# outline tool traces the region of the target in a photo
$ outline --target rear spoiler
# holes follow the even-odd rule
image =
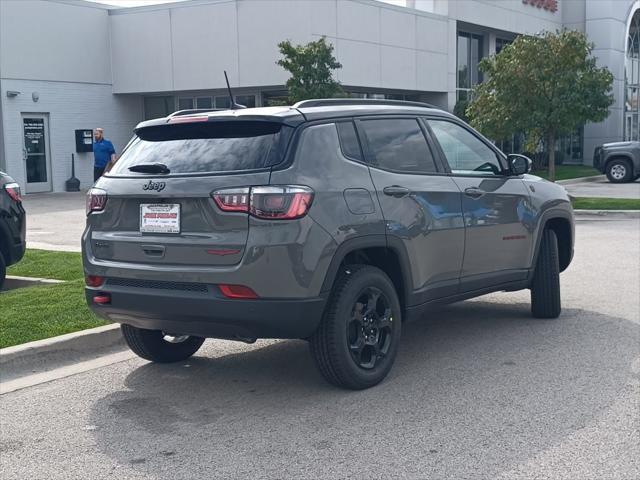
[[[287,107],[265,107],[257,109],[225,110],[198,109],[178,111],[168,116],[141,122],[133,129],[137,133],[142,129],[170,125],[172,119],[180,118],[180,123],[190,123],[188,119],[193,118],[194,122],[203,122],[203,117],[207,117],[206,122],[222,122],[245,121],[278,123],[294,127],[304,122],[304,118],[298,110]],[[261,111],[265,113],[258,113]]]

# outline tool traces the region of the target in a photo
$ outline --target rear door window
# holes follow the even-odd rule
[[[354,123],[350,121],[348,122],[340,122],[336,123],[341,147],[343,154],[348,158],[360,161],[364,161],[357,135]]]
[[[172,174],[217,173],[263,169],[281,163],[291,128],[274,122],[240,121],[232,122],[204,122],[154,126],[141,129],[137,132],[139,137],[131,143],[116,164],[111,174],[118,175],[132,175],[128,168],[135,165],[159,163],[166,165]]]
[[[417,119],[405,118],[389,118],[385,119],[361,120],[359,124],[367,140],[369,159],[372,166],[403,173],[428,173],[437,171],[433,156]]]

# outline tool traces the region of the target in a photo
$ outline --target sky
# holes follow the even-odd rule
[[[179,1],[186,1],[184,0],[87,0],[89,1],[121,7],[134,7],[157,4],[178,2]],[[381,1],[392,4],[404,6],[405,4],[405,0],[381,0]]]

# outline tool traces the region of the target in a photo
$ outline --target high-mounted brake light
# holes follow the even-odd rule
[[[91,213],[101,211],[104,209],[107,201],[107,192],[101,189],[97,188],[92,188],[87,192],[86,203],[86,214],[88,215]]]
[[[172,124],[183,123],[189,123],[206,122],[209,118],[206,116],[178,116],[176,117],[172,117],[166,122]]]
[[[213,192],[212,197],[221,210],[232,212],[246,212],[257,218],[265,219],[288,220],[300,218],[306,215],[313,201],[314,191],[304,186],[257,186],[242,188],[226,189]]]
[[[5,192],[6,191],[10,198],[16,202],[21,202],[21,192],[19,184],[15,183],[8,183],[4,185]]]

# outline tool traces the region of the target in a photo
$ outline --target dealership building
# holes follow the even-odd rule
[[[115,8],[81,0],[0,0],[0,169],[12,175],[27,193],[65,190],[65,181],[71,176],[72,154],[75,159],[75,175],[86,189],[93,181],[93,161],[88,130],[101,126],[118,151],[124,147],[138,122],[188,108],[223,108],[228,106],[223,73],[226,69],[238,103],[255,107],[283,101],[288,74],[275,63],[279,59],[278,43],[285,39],[301,44],[324,36],[335,48],[335,56],[344,66],[334,74],[351,97],[422,100],[452,111],[457,101],[468,97],[473,86],[482,80],[477,67],[479,60],[498,51],[518,35],[569,28],[584,31],[593,45],[599,65],[608,67],[613,74],[615,101],[605,122],[584,125],[559,143],[563,161],[590,164],[594,147],[604,142],[639,138],[640,38],[640,1],[628,0],[359,0],[196,0],[131,8]],[[514,141],[506,148],[516,148]]]

